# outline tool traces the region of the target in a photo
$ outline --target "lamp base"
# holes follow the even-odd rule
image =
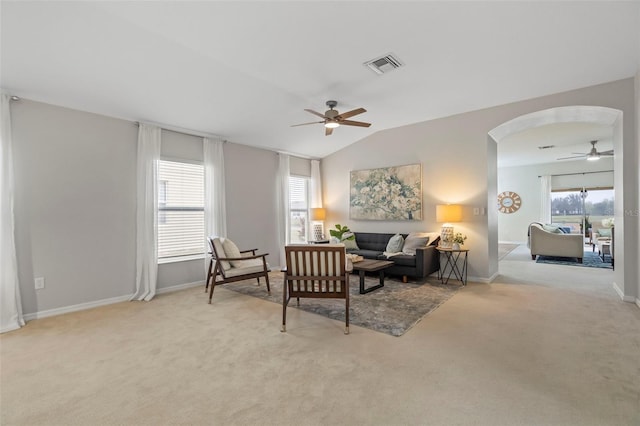
[[[440,241],[439,245],[444,248],[452,248],[452,243],[454,232],[454,227],[449,225],[444,225],[446,226],[442,226],[441,232]]]
[[[316,225],[315,223],[313,227],[314,231],[314,239],[317,241],[324,239],[323,224],[321,223],[317,223]]]

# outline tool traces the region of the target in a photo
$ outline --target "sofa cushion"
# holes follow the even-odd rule
[[[383,255],[377,258],[383,260],[388,260],[393,261],[395,265],[414,267],[416,266],[416,255],[411,255],[401,254],[397,255],[387,258]]]
[[[377,233],[355,232],[356,239],[359,249],[373,250],[381,252],[384,252],[389,241],[395,234],[387,233]]]
[[[383,253],[382,251],[369,250],[363,249],[356,250],[350,249],[346,250],[350,254],[354,254],[362,256],[365,258],[370,259],[377,259],[384,254]]]

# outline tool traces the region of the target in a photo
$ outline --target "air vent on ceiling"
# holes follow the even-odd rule
[[[404,65],[399,59],[392,54],[388,54],[381,57],[365,62],[364,64],[376,73],[381,74],[391,71]]]
[[[538,149],[542,150],[554,148],[556,146],[554,145],[547,145],[545,146],[539,146]]]

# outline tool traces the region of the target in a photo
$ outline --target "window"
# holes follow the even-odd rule
[[[201,255],[204,251],[204,169],[202,165],[171,161],[160,160],[158,171],[158,259],[164,259],[184,256]]]
[[[289,176],[289,183],[290,218],[290,239],[289,243],[307,243],[308,227],[309,185],[309,178],[303,177]]]
[[[602,227],[601,222],[604,218],[613,217],[614,192],[612,188],[586,188],[586,190],[577,189],[553,191],[551,195],[552,223],[561,224],[573,233],[584,233],[587,237],[589,228],[594,227]]]

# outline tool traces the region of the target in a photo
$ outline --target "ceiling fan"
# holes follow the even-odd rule
[[[596,147],[598,140],[590,141],[592,146],[591,150],[587,154],[581,153],[572,153],[575,154],[579,154],[574,156],[557,158],[557,160],[564,160],[578,158],[584,158],[587,160],[592,161],[599,160],[601,156],[613,156],[613,150],[603,151],[599,152]]]
[[[330,100],[325,103],[330,108],[323,114],[306,108],[305,111],[320,117],[324,120],[312,122],[293,125],[290,127],[294,127],[306,125],[323,123],[325,127],[325,136],[332,135],[333,129],[342,125],[356,126],[363,127],[367,127],[371,126],[371,123],[357,121],[347,120],[347,118],[366,112],[366,109],[362,108],[358,108],[341,114],[339,111],[334,109],[337,105],[337,101],[333,100]]]

